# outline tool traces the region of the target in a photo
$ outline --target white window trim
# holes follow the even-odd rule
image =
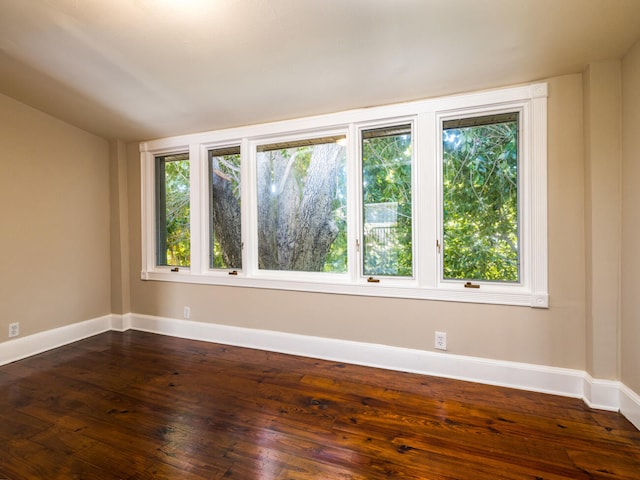
[[[291,120],[160,139],[141,143],[142,263],[141,279],[147,280],[292,290],[329,293],[527,306],[545,308],[549,307],[547,252],[547,83],[539,83],[522,86]],[[482,283],[480,289],[466,289],[461,282],[441,281],[441,257],[436,248],[436,240],[441,241],[441,119],[506,110],[521,112],[521,222],[521,280],[519,284]],[[347,134],[348,274],[262,271],[257,268],[257,219],[255,215],[255,146],[282,138],[321,136],[334,133]],[[412,172],[413,196],[414,278],[380,277],[380,283],[370,284],[361,274],[361,258],[354,245],[361,237],[360,134],[363,129],[408,122],[412,124],[414,150]],[[241,146],[243,267],[236,275],[229,275],[229,270],[209,269],[208,246],[208,216],[207,153],[210,148]],[[155,196],[154,158],[159,155],[188,151],[191,168],[191,267],[172,272],[170,267],[156,266],[155,261]]]
[[[529,106],[526,102],[521,104],[511,103],[506,107],[500,106],[490,109],[468,109],[437,113],[438,133],[438,140],[443,138],[443,122],[453,119],[470,118],[487,115],[497,115],[502,113],[519,112],[518,167],[518,187],[519,195],[518,204],[519,217],[520,267],[520,279],[517,283],[503,284],[488,281],[476,280],[472,282],[483,288],[503,286],[511,291],[522,290],[526,292],[530,291],[530,277],[529,273],[531,257],[526,257],[527,253],[530,253],[529,236],[531,208],[532,204],[526,200],[530,198],[531,158],[530,150],[531,136],[529,130]],[[443,248],[437,258],[438,288],[455,291],[465,288],[466,279],[442,279],[443,265],[444,236],[443,231],[444,226],[443,215],[443,161],[443,147],[441,139],[437,144],[437,187],[438,239]]]
[[[362,285],[369,285],[367,279],[371,275],[364,275],[363,247],[364,243],[364,225],[362,200],[363,196],[362,175],[362,132],[371,129],[404,125],[410,125],[412,136],[412,169],[411,173],[412,191],[412,241],[414,246],[420,244],[416,232],[416,223],[419,211],[414,196],[420,187],[416,172],[417,164],[415,150],[416,115],[405,117],[397,117],[390,120],[386,119],[372,122],[361,122],[355,126],[355,133],[353,140],[355,147],[355,157],[352,163],[356,167],[354,189],[356,194],[352,196],[355,204],[351,210],[354,211],[355,220],[354,224],[358,241],[361,247],[359,251],[351,257],[354,261],[353,267],[355,276],[355,283]],[[373,275],[372,277],[379,280],[387,287],[418,288],[418,283],[416,255],[414,251],[413,259],[412,277],[398,277],[379,275]]]

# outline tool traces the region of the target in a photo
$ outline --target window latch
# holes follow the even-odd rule
[[[438,238],[436,241],[436,245],[437,253],[440,253],[441,251],[441,246]]]
[[[236,270],[232,270],[234,271],[229,271],[228,274],[231,275],[237,276],[238,275],[238,271]]]
[[[179,272],[179,268],[177,267],[173,268],[172,267],[171,272]]]
[[[371,276],[367,278],[367,282],[370,283],[380,283],[380,279],[377,279]]]
[[[479,289],[480,287],[480,285],[478,284],[474,284],[468,281],[464,285],[465,288],[472,288]]]

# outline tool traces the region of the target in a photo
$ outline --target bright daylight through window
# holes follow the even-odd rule
[[[413,276],[412,210],[412,179],[411,174],[412,158],[411,125],[403,125],[362,131],[362,179],[363,201],[363,275]]]
[[[346,153],[344,145],[345,136],[329,138],[307,139],[300,141],[261,145],[257,148],[256,169],[256,179],[258,227],[258,264],[260,269],[313,272],[343,272],[347,271],[346,234]]]
[[[451,279],[488,280],[510,282],[519,282],[519,220],[518,185],[518,113],[503,114],[444,121],[443,129],[443,278]]]
[[[157,140],[141,144],[143,203],[143,279],[319,292],[547,307],[546,118],[547,84],[531,85],[443,98]]]

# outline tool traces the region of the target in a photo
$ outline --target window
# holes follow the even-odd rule
[[[346,153],[344,136],[289,141],[258,146],[256,160],[257,173],[256,178],[258,229],[258,264],[260,269],[313,272],[345,272],[347,268],[346,241]]]
[[[413,276],[412,207],[412,145],[411,124],[362,131],[362,180],[363,202],[363,275],[388,276]]]
[[[208,150],[209,205],[209,249],[210,269],[242,269],[241,205],[240,176],[241,171],[240,158],[240,146],[234,147]]]
[[[518,112],[504,114],[449,120],[443,122],[442,148],[443,154],[443,201],[443,279],[520,282],[519,200],[518,193]]]
[[[142,279],[347,294],[547,307],[546,116],[547,84],[531,85],[401,104],[156,140],[141,144],[143,246]]]
[[[190,266],[190,179],[189,157],[187,153],[156,157],[156,213],[157,223],[156,232],[157,248],[157,264],[161,266]]]

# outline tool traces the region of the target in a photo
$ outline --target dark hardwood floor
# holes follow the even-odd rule
[[[640,433],[619,414],[589,409],[581,400],[310,359],[130,331],[125,333],[109,332],[0,368],[0,478],[12,479],[242,479],[492,479],[640,479]]]

